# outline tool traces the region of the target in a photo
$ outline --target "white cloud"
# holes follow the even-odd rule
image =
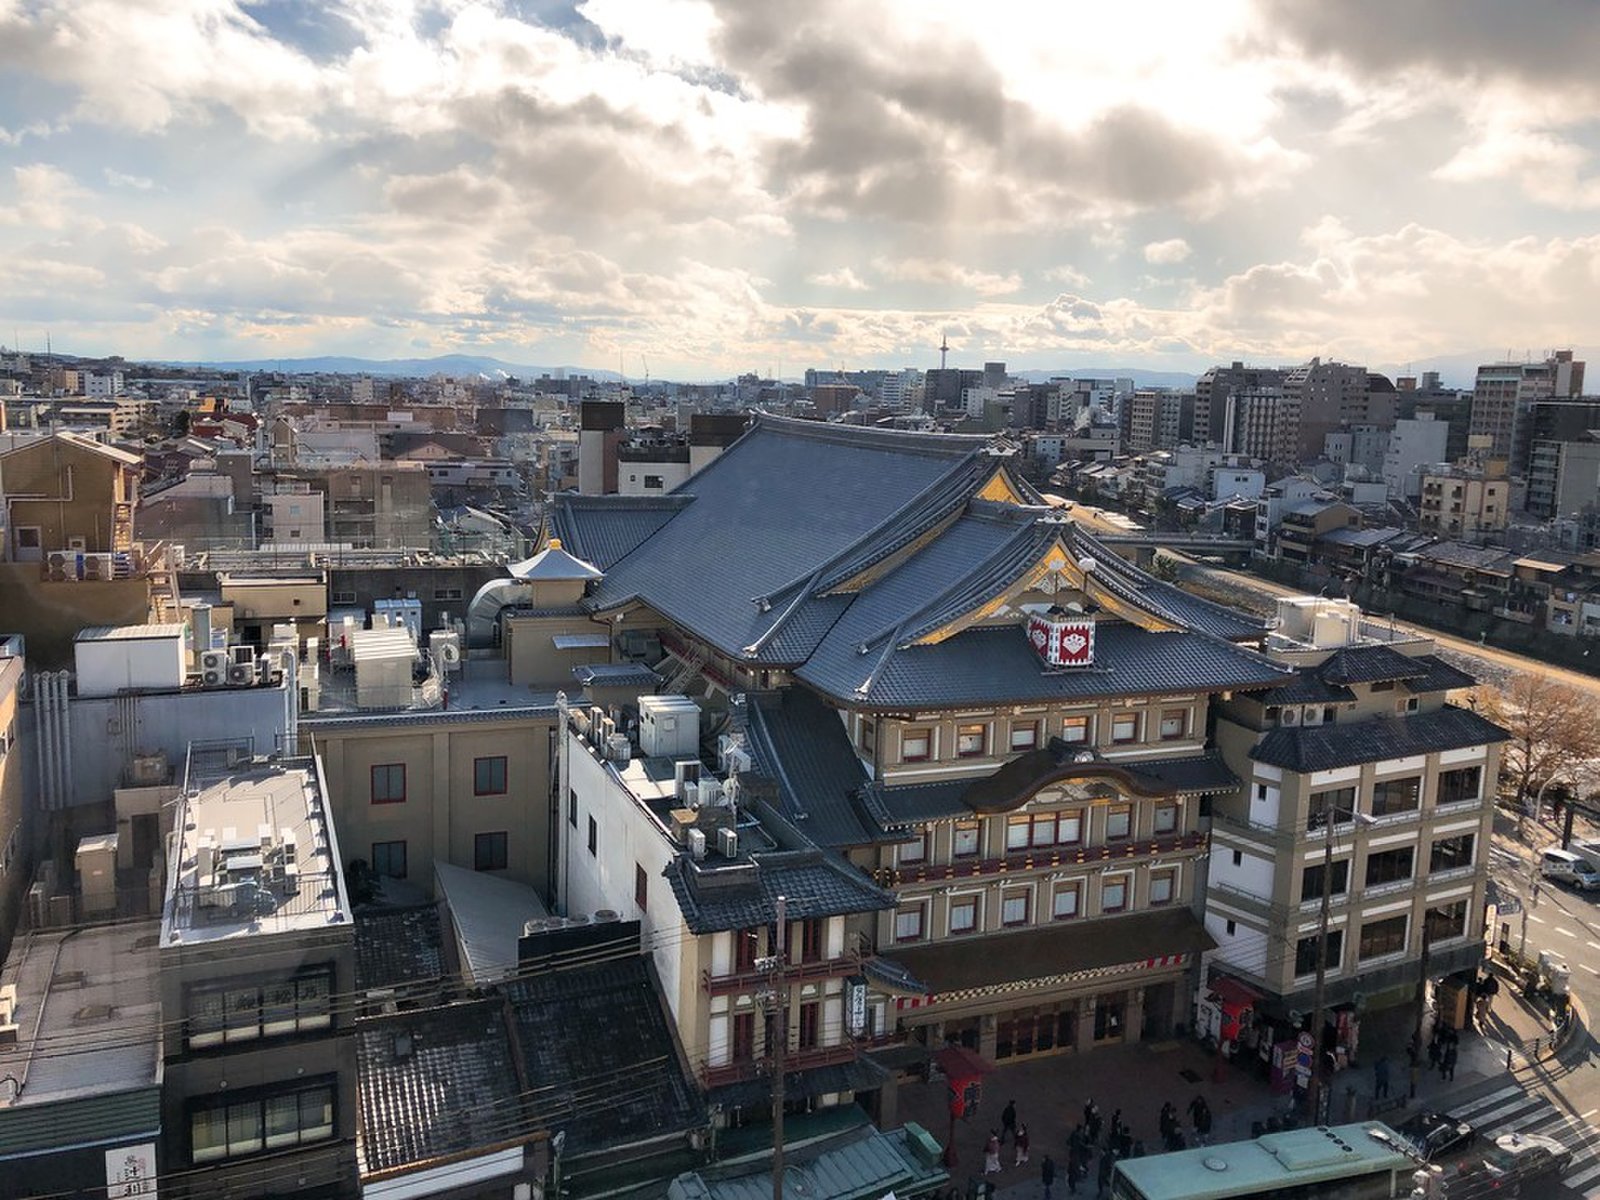
[[[873,264],[878,273],[893,280],[969,290],[980,296],[1004,295],[1018,291],[1022,285],[1021,277],[1014,272],[1002,274],[975,269],[952,261],[911,258],[895,261],[878,257]]]
[[[1149,264],[1168,265],[1180,263],[1187,259],[1193,251],[1185,239],[1178,237],[1147,243],[1143,249],[1144,260]]]
[[[867,291],[871,287],[864,281],[849,267],[843,267],[836,270],[807,276],[807,282],[820,286],[836,288],[849,291]]]

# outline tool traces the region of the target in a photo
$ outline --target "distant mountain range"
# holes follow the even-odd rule
[[[462,354],[452,354],[429,358],[376,360],[356,357],[336,356],[228,361],[167,363],[162,365],[179,367],[192,366],[215,370],[275,371],[299,374],[340,374],[394,377],[427,377],[440,374],[455,377],[481,375],[491,378],[514,376],[520,379],[532,379],[541,375],[562,376],[585,375],[595,379],[612,380],[619,378],[618,372],[571,367],[548,367],[509,363],[492,357]]]

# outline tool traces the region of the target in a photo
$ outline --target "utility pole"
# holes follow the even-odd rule
[[[1415,1006],[1415,1017],[1412,1054],[1420,1054],[1422,1045],[1422,1030],[1425,1017],[1427,991],[1431,950],[1431,932],[1425,911],[1424,916],[1419,975],[1416,991]]]
[[[776,899],[776,925],[768,976],[773,1008],[772,1037],[770,1046],[772,1081],[773,1161],[772,1172],[773,1200],[783,1200],[784,1154],[785,1055],[787,1043],[786,920],[786,897],[780,894]]]
[[[1332,871],[1333,867],[1333,830],[1335,811],[1330,807],[1322,813],[1325,833],[1322,882],[1317,943],[1314,1006],[1311,1033],[1313,1043],[1310,1075],[1308,1083],[1309,1116],[1313,1125],[1319,1122],[1321,1110],[1323,1028],[1325,1023],[1325,993],[1327,958],[1327,939],[1330,923]]]

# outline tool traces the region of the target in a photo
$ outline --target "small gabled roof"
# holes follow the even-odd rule
[[[551,538],[544,549],[530,558],[508,566],[511,577],[532,582],[586,581],[602,578],[603,572],[592,564],[576,557],[565,550],[560,538]]]
[[[1475,676],[1444,661],[1435,655],[1425,655],[1412,660],[1426,667],[1426,674],[1408,679],[1404,683],[1408,690],[1418,694],[1447,691],[1476,686],[1478,680]]]
[[[52,440],[87,452],[96,454],[128,466],[140,466],[143,462],[143,457],[71,431],[57,430],[47,437],[35,439],[20,444],[0,453],[0,457],[27,453],[49,444]]]
[[[1428,668],[1415,658],[1404,655],[1384,645],[1344,647],[1338,650],[1316,668],[1318,676],[1325,682],[1337,686],[1372,683],[1417,678],[1427,674]]]
[[[895,896],[872,883],[864,873],[835,854],[814,849],[751,854],[752,868],[736,872],[713,867],[702,883],[701,868],[689,857],[680,854],[664,870],[690,932],[701,934],[764,926],[775,922],[777,897],[785,897],[787,917],[793,921],[876,912],[894,907]]]

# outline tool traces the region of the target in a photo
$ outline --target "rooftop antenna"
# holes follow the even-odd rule
[[[940,366],[941,371],[946,370],[946,357],[949,349],[947,338],[947,334],[942,334],[940,350],[941,357]]]

